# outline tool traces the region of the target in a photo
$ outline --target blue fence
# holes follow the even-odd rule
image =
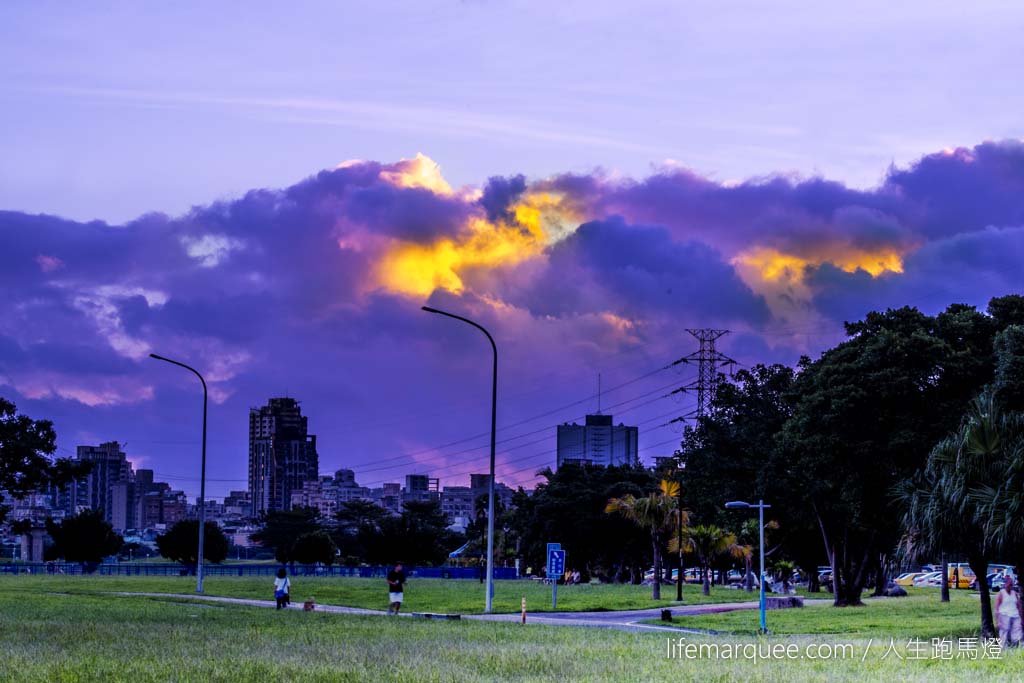
[[[165,563],[105,563],[97,566],[92,575],[119,576],[177,576],[190,573],[180,565]],[[361,566],[357,567],[339,566],[297,565],[286,565],[290,574],[295,576],[318,577],[343,577],[384,578],[391,568],[387,566]],[[6,574],[63,575],[81,575],[87,573],[79,563],[27,563],[18,562],[0,564],[0,573]],[[276,564],[204,564],[204,576],[273,576],[281,566]],[[408,573],[415,578],[475,579],[480,577],[479,569],[472,567],[417,567]],[[519,579],[515,568],[495,568],[493,577],[497,580]]]

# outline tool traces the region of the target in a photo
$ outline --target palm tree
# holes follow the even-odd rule
[[[702,574],[704,595],[710,595],[710,581],[712,565],[717,558],[727,554],[737,559],[743,557],[744,552],[743,547],[737,543],[736,536],[714,525],[700,525],[689,529],[688,538],[682,539],[697,555]],[[669,551],[673,552],[678,546],[680,539],[674,537],[669,544]]]
[[[659,600],[661,596],[661,550],[666,530],[677,524],[677,509],[678,483],[662,480],[657,491],[651,493],[647,496],[638,498],[631,494],[618,498],[613,498],[608,501],[605,512],[609,514],[618,514],[635,523],[639,527],[650,532],[654,563],[654,581],[652,587],[652,599]],[[688,519],[687,515],[684,519],[684,526]]]
[[[738,541],[737,555],[744,560],[745,570],[744,587],[747,592],[753,592],[753,560],[755,556],[755,548],[760,542],[759,519],[750,517],[743,522],[737,535]],[[775,530],[779,528],[779,523],[773,519],[765,523],[765,536],[769,530]]]
[[[991,606],[986,578],[989,561],[997,554],[1009,550],[1014,542],[1022,538],[1018,509],[1011,506],[1021,501],[1020,485],[1022,480],[1013,474],[1024,462],[1024,417],[1018,414],[1002,414],[992,389],[985,389],[971,404],[958,431],[935,446],[929,456],[925,469],[915,480],[905,483],[896,493],[903,503],[904,551],[914,555],[960,552],[967,555],[968,563],[979,579],[982,637],[991,637],[994,632]]]

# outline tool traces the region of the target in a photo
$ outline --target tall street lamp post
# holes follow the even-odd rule
[[[684,551],[683,546],[683,508],[682,485],[682,469],[680,466],[679,473],[678,495],[677,502],[677,521],[678,541],[679,545],[678,552],[678,573],[676,581],[677,585],[677,601],[680,603],[683,599],[684,567],[683,556]]]
[[[206,458],[207,412],[208,395],[206,382],[201,374],[193,368],[183,363],[151,353],[151,358],[176,365],[192,372],[199,378],[203,388],[203,412],[200,491],[198,502],[199,512],[199,532],[197,558],[197,582],[196,593],[203,593],[204,536],[205,532],[205,480]]]
[[[477,323],[464,317],[423,305],[422,310],[459,320],[480,330],[487,338],[491,345],[493,353],[491,430],[488,508],[486,585],[485,612],[490,614],[493,604],[494,522],[495,494],[495,460],[496,426],[496,398],[498,355],[494,339],[486,329]]]
[[[767,634],[766,621],[765,576],[764,531],[764,510],[772,506],[764,504],[762,499],[756,504],[740,501],[730,501],[725,504],[726,509],[742,509],[757,508],[759,512],[760,578],[759,579],[760,593],[759,597],[760,615],[760,633]]]

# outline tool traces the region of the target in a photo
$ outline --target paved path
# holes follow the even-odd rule
[[[714,631],[663,626],[639,623],[644,620],[658,619],[663,609],[670,609],[674,616],[686,616],[742,610],[753,610],[758,608],[758,601],[691,605],[680,605],[634,610],[591,612],[579,612],[527,613],[527,624],[600,628],[633,631],[663,631],[714,634]],[[116,595],[162,598],[222,603],[267,608],[276,608],[276,601],[224,597],[193,594],[176,594],[141,592],[117,592]],[[320,604],[316,604],[316,610],[329,613],[386,616],[386,611]],[[461,615],[463,619],[482,621],[519,622],[522,614],[514,613]],[[288,608],[302,610],[302,603],[292,603]],[[819,602],[831,602],[828,600],[805,600],[805,604]],[[402,613],[402,617],[409,617],[411,613]]]

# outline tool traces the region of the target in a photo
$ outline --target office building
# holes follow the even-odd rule
[[[584,425],[566,423],[557,427],[557,466],[568,464],[608,466],[635,465],[639,464],[638,449],[638,428],[634,426],[614,425],[612,415],[587,415]]]

